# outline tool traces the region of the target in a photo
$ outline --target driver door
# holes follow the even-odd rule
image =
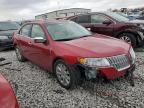
[[[50,66],[50,59],[51,61],[50,57],[51,59],[50,54],[50,45],[46,36],[45,34],[46,34],[41,26],[37,24],[33,24],[31,34],[31,40],[32,38],[31,45],[31,49],[29,50],[31,53],[31,61],[32,61],[41,67],[45,69],[48,69]],[[47,40],[45,43],[37,43],[33,40],[36,38],[42,38]]]
[[[114,22],[111,21],[110,18],[107,17],[107,16],[100,14],[92,14],[91,17],[91,24],[92,28],[91,26],[91,31],[97,33],[106,35],[113,36],[114,26]],[[113,23],[108,24],[104,24],[105,21],[110,21]]]

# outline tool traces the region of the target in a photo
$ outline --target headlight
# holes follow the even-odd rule
[[[130,55],[132,60],[132,64],[136,63],[135,62],[135,57],[136,59],[135,53],[132,47],[130,49]]]
[[[110,64],[106,58],[80,58],[79,61],[80,63],[86,66],[93,67],[106,67],[110,66]]]
[[[4,40],[9,38],[6,36],[0,36],[0,40]]]

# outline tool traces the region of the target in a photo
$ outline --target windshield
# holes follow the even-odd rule
[[[128,22],[129,20],[129,19],[123,16],[116,13],[110,12],[105,13],[110,16],[116,20],[120,22]]]
[[[118,14],[122,16],[127,18],[129,16],[123,13],[118,12],[115,14]]]
[[[88,31],[88,30],[81,26],[73,22],[62,22],[60,23],[50,24],[46,24],[48,31],[52,37],[54,41],[55,40],[60,40],[73,39],[80,38],[84,36],[88,36],[92,34]]]
[[[12,22],[0,22],[0,30],[5,30],[3,31],[8,30],[17,30],[19,27],[16,23]]]

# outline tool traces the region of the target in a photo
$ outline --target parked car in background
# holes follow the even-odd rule
[[[4,22],[0,22],[0,51],[8,48],[12,48],[13,47],[13,43],[12,38],[13,34],[17,29],[18,31],[19,26],[20,27],[17,23],[10,21],[6,21]]]
[[[135,24],[129,21],[129,19],[121,15],[111,12],[93,12],[95,13],[91,13],[80,15],[78,15],[67,18],[67,20],[71,20],[78,23],[92,31],[92,32],[107,35],[121,39],[127,42],[128,43],[132,44],[133,48],[134,47],[140,46],[144,44],[144,31],[142,27],[139,27]]]
[[[15,95],[12,89],[12,88],[6,79],[1,75],[0,76],[0,108],[19,108],[19,106]]]
[[[13,21],[16,23],[20,26],[22,25],[22,21]]]
[[[99,76],[105,77],[106,79],[111,80],[118,78],[127,74],[127,75],[134,71],[135,67],[135,54],[131,45],[121,40],[107,36],[102,35],[98,34],[93,35],[86,29],[78,24],[71,21],[54,20],[52,21],[36,21],[27,23],[21,27],[19,31],[14,33],[14,40],[15,50],[18,60],[21,61],[29,60],[43,68],[55,74],[57,79],[61,86],[67,89],[72,88],[81,82],[82,77],[88,80],[95,79]]]
[[[123,15],[121,16],[125,17],[129,19],[131,23],[136,24],[138,25],[136,26],[138,26],[143,29],[141,30],[144,30],[144,20],[140,19],[136,19],[136,18],[133,19],[129,18],[129,16],[123,13],[119,12],[116,14]]]
[[[117,12],[115,13],[123,16],[129,19],[130,20],[135,20],[138,16],[137,17],[132,15],[128,15],[124,13],[120,12]]]
[[[33,21],[34,20],[25,20],[21,21],[21,25],[20,23],[21,26],[26,23]]]
[[[140,15],[138,14],[130,14],[132,15],[128,15],[128,17],[130,20],[134,20],[140,17]]]
[[[136,19],[143,20],[144,20],[144,16],[141,16]]]
[[[134,24],[135,24],[141,28],[144,33],[144,20],[134,19],[136,20],[131,20],[130,22]]]
[[[116,13],[125,17],[129,19],[130,20],[144,20],[144,16],[134,15],[128,15],[124,13],[120,12],[116,12]]]

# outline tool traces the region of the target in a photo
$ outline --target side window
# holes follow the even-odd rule
[[[102,24],[104,21],[109,20],[108,18],[102,15],[91,15],[91,23],[97,23]]]
[[[81,15],[83,16],[78,16],[77,18],[77,22],[80,23],[90,23],[90,15]]]
[[[39,25],[33,25],[31,34],[31,38],[40,37],[41,37],[45,38],[45,35],[42,29]]]
[[[19,34],[21,34],[23,36],[30,36],[31,25],[26,25],[20,30]]]

